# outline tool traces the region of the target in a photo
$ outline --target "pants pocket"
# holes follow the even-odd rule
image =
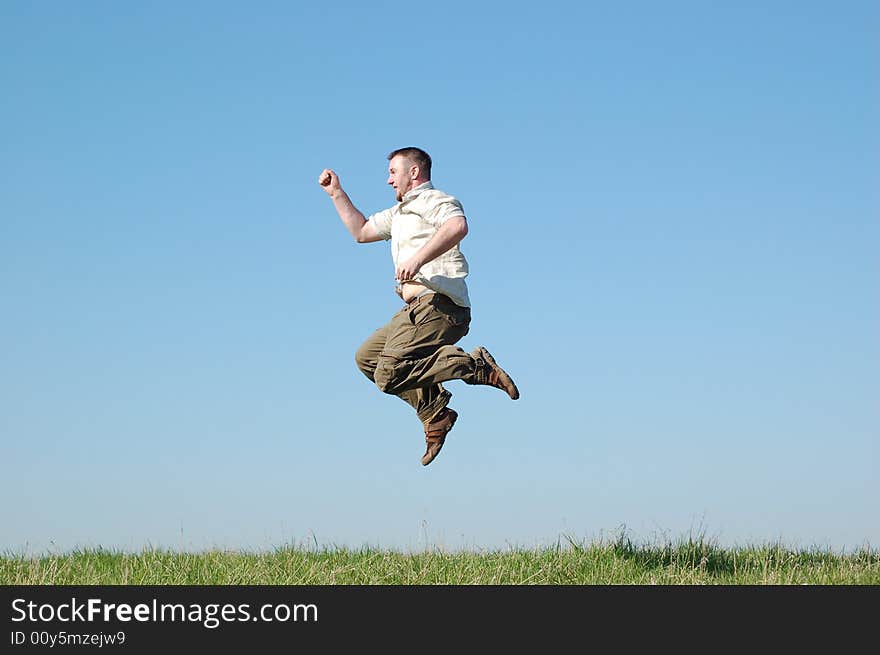
[[[449,300],[436,308],[444,317],[449,324],[454,327],[459,327],[468,325],[470,321],[470,308],[459,306]]]

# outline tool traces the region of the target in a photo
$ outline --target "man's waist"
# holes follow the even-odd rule
[[[467,288],[463,279],[448,279],[440,277],[435,277],[428,280],[421,281],[421,274],[418,281],[414,280],[397,284],[395,290],[398,296],[406,302],[409,302],[422,294],[426,296],[435,292],[451,299],[454,303],[464,307],[469,307]]]
[[[410,281],[399,283],[395,290],[400,297],[407,303],[411,303],[420,298],[426,297],[435,292],[421,283]]]

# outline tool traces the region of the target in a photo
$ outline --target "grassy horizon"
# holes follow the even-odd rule
[[[359,549],[286,546],[267,553],[212,550],[193,554],[147,548],[139,553],[125,553],[97,548],[78,550],[66,554],[34,556],[8,554],[0,556],[0,585],[485,585],[706,585],[880,585],[880,552],[867,547],[846,555],[819,548],[794,550],[778,544],[724,548],[702,538],[639,546],[623,536],[612,542],[580,543],[570,540],[552,547],[477,552],[429,550],[408,553],[365,547]]]

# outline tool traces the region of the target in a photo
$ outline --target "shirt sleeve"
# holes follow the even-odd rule
[[[392,209],[390,208],[373,214],[366,219],[369,223],[371,220],[378,235],[387,240],[391,238]]]
[[[438,227],[444,223],[449,219],[457,216],[466,217],[462,205],[456,198],[447,198],[438,203],[430,214],[430,222]]]

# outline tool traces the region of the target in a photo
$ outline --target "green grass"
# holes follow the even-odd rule
[[[867,548],[846,555],[818,549],[793,551],[777,545],[723,549],[701,538],[654,545],[636,545],[623,536],[610,543],[581,544],[572,541],[547,548],[476,552],[444,552],[436,549],[412,553],[366,548],[356,550],[286,547],[267,553],[214,551],[187,553],[160,550],[126,553],[98,549],[80,550],[68,554],[33,557],[11,554],[0,557],[0,584],[11,585],[190,585],[588,585],[805,585],[880,585],[880,553]]]

